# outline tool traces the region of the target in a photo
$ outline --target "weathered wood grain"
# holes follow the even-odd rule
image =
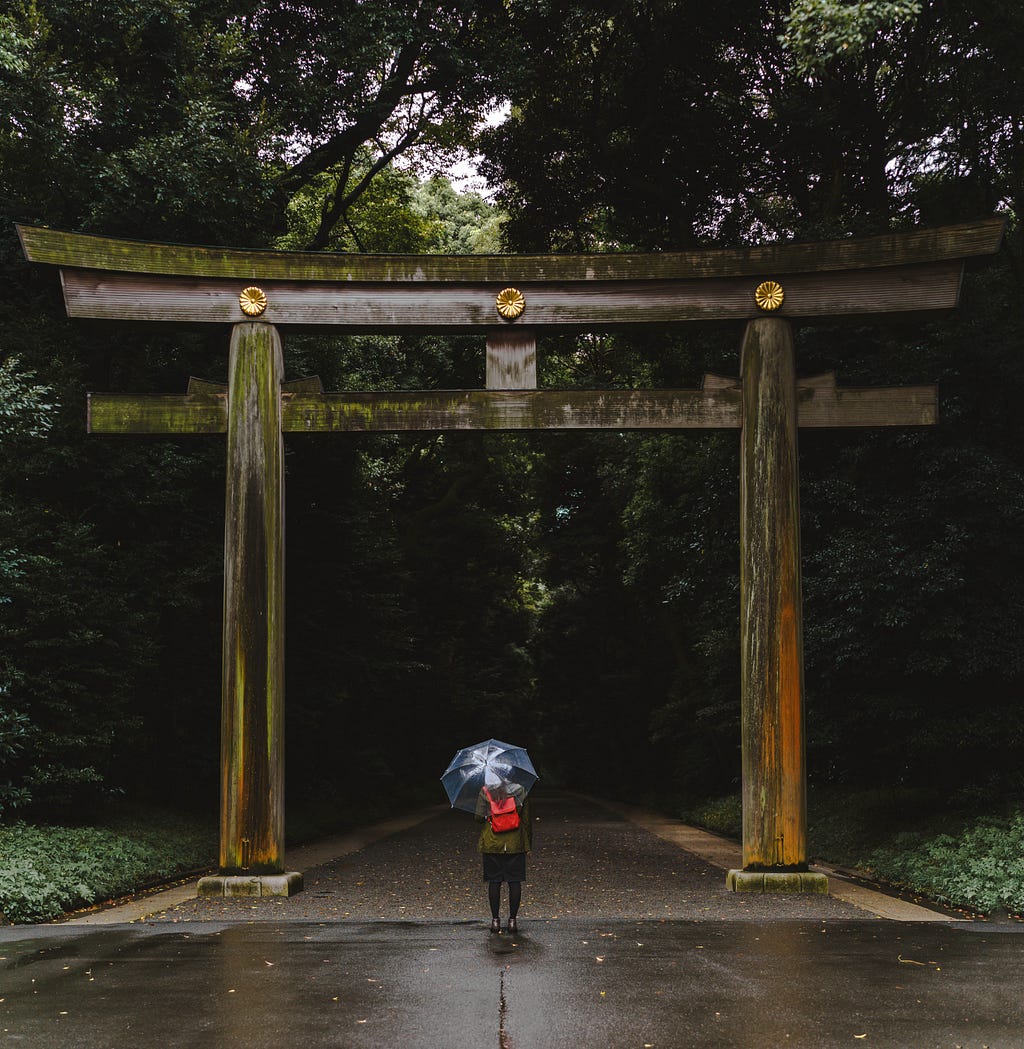
[[[317,375],[312,375],[284,382],[281,387],[284,392],[308,394],[320,394],[324,392],[324,388],[321,378]]]
[[[101,434],[144,434],[191,435],[225,433],[228,428],[227,393],[221,393],[156,396],[150,395],[88,393],[87,432]]]
[[[229,369],[222,698],[220,874],[278,874],[284,871],[284,461],[280,419],[280,395],[283,370],[280,339],[272,326],[259,323],[237,324],[232,333]]]
[[[387,332],[418,330],[452,331],[495,328],[495,286],[476,284],[337,284],[288,281],[262,284],[270,303],[260,319],[270,324],[312,327],[342,326],[354,331]],[[698,320],[749,319],[762,315],[753,298],[759,277],[668,281],[520,284],[527,301],[530,328],[574,330],[644,325],[669,325]],[[238,300],[245,281],[122,274],[76,269],[61,270],[67,313],[73,317],[193,324],[234,324],[244,319]],[[962,263],[953,261],[832,273],[768,274],[780,280],[787,294],[779,315],[793,318],[939,310],[957,305]],[[508,324],[509,331],[524,326],[518,321]]]
[[[631,429],[722,428],[739,426],[739,391],[639,391],[627,390],[581,391],[433,391],[374,393],[331,393],[318,396],[284,395],[282,402],[282,428],[287,432],[447,430]]]
[[[824,376],[797,380],[797,415],[799,428],[830,428],[896,426],[929,426],[938,423],[938,387],[934,385],[895,387],[837,387],[835,375],[830,373]]]
[[[796,392],[792,330],[786,319],[766,317],[748,324],[742,348],[743,424],[741,439],[741,700],[743,791],[743,866],[745,870],[806,870],[806,780]]]
[[[317,377],[282,384],[282,429],[287,432],[507,429],[511,430],[737,428],[741,427],[741,387],[738,381],[708,375],[701,390],[530,390],[374,392],[321,393]],[[882,388],[836,388],[834,375],[797,381],[798,424],[802,427],[924,426],[937,422],[937,386]],[[189,435],[228,432],[227,387],[191,380],[189,388],[213,391],[182,396],[158,396],[89,393],[89,429],[92,433]]]
[[[486,342],[485,386],[490,390],[510,390],[537,389],[537,351],[536,336],[530,329],[509,327],[508,328],[488,330]]]
[[[228,391],[228,384],[210,381],[192,376],[190,376],[187,385],[187,391],[188,395],[222,395],[226,396]]]
[[[35,262],[88,269],[257,281],[295,280],[312,281],[431,282],[461,281],[497,283],[707,278],[843,270],[912,264],[993,254],[1001,242],[1006,219],[996,217],[978,222],[827,242],[785,242],[741,248],[641,254],[413,256],[275,252],[130,241],[26,225],[17,226],[26,258]]]
[[[935,384],[895,387],[838,387],[834,372],[817,376],[797,379],[797,419],[800,428],[839,428],[893,426],[906,427],[935,425],[938,421],[938,388]],[[705,392],[714,390],[733,393],[737,398],[741,396],[742,385],[740,380],[706,373],[701,386]],[[738,412],[735,426],[742,425]]]

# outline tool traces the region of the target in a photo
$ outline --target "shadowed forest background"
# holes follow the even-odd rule
[[[666,0],[260,3],[225,0],[23,0],[0,16],[0,817],[83,813],[108,796],[213,806],[218,786],[224,439],[86,436],[86,392],[183,393],[189,376],[225,381],[228,333],[66,320],[56,272],[23,262],[14,221],[149,240],[248,247],[382,252],[663,251],[869,234],[1008,213],[1008,241],[995,261],[966,275],[960,310],[945,316],[800,326],[798,373],[836,372],[840,385],[940,384],[940,425],[926,430],[806,432],[800,435],[809,771],[812,784],[853,789],[903,787],[966,803],[1021,795],[1024,718],[1024,444],[1020,213],[1024,170],[1023,8],[1011,0],[809,0],[691,4]],[[493,735],[528,746],[545,780],[627,798],[709,798],[734,792],[739,781],[738,435],[726,432],[287,436],[287,725],[289,802],[350,797],[369,807],[440,795],[435,782],[456,748]],[[579,388],[697,387],[704,371],[737,375],[740,328],[706,323],[668,331],[541,339],[540,385]],[[319,373],[327,389],[481,388],[483,339],[285,334],[287,378]],[[455,190],[443,174],[471,153],[494,193]]]

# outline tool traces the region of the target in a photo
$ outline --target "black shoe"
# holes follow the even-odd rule
[[[517,919],[514,917],[510,917],[507,924],[507,932],[510,934],[515,934],[518,932]]]
[[[501,927],[499,918],[496,917],[492,919],[490,926],[490,933],[501,934]]]

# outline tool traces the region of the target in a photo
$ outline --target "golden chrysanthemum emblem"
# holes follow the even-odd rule
[[[246,315],[251,317],[260,315],[266,310],[268,303],[267,296],[261,288],[254,286],[246,287],[240,294],[239,299],[240,308]]]
[[[769,312],[777,310],[782,304],[784,300],[784,291],[781,285],[772,279],[759,284],[754,293],[757,306],[762,310]]]
[[[502,290],[496,298],[496,308],[500,315],[507,320],[514,320],[522,314],[525,308],[525,298],[519,290],[513,287],[509,287]]]

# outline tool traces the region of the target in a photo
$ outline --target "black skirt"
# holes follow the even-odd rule
[[[526,882],[526,852],[518,853],[482,853],[483,867],[483,880],[490,883],[511,882]]]

